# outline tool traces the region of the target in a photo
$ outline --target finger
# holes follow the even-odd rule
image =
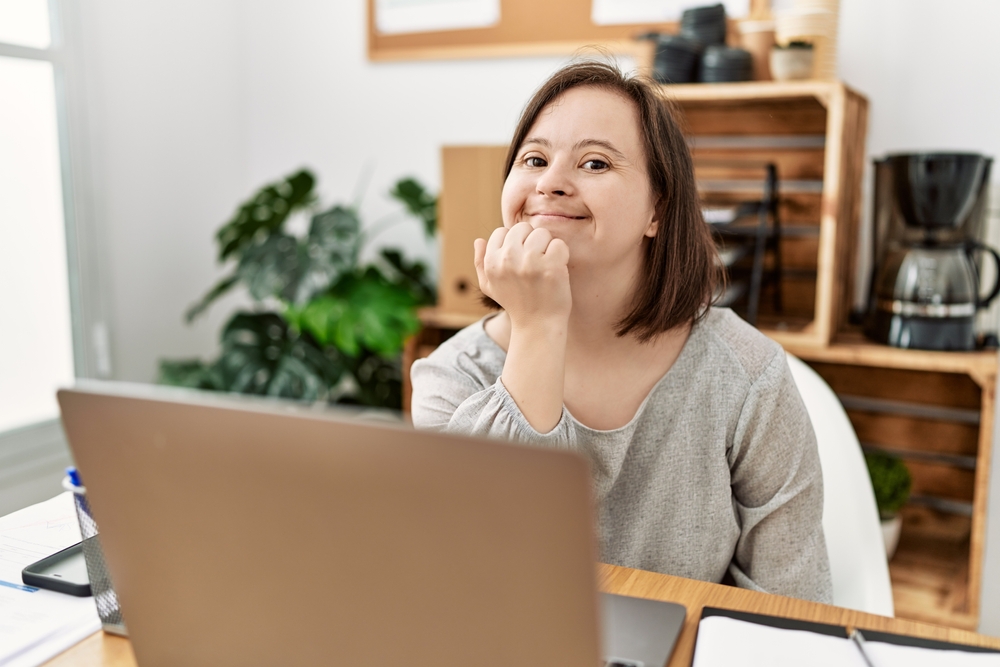
[[[478,270],[483,267],[487,245],[487,241],[481,238],[474,239],[474,264]]]
[[[488,281],[485,274],[484,264],[487,245],[487,241],[481,238],[477,238],[474,242],[474,262],[480,289],[485,295],[487,292],[487,287]]]
[[[525,240],[524,243],[525,250],[540,254],[545,253],[548,246],[553,239],[551,232],[542,228],[537,228],[532,230]]]
[[[560,264],[564,264],[568,265],[570,254],[568,246],[562,239],[555,238],[550,241],[544,253],[545,257],[550,258]]]
[[[487,243],[486,250],[487,253],[497,250],[503,245],[505,238],[510,231],[506,228],[501,226],[495,229],[492,233]]]
[[[507,246],[515,244],[519,245],[523,245],[525,241],[534,229],[528,222],[519,222],[509,229],[506,237],[504,241],[504,245]]]

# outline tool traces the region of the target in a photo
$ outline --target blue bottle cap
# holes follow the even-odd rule
[[[70,466],[66,468],[66,473],[70,480],[73,485],[77,487],[83,486],[82,485],[79,474],[75,467]]]

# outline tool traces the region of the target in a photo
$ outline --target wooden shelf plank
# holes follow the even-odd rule
[[[925,508],[908,507],[903,510],[904,524],[899,547],[889,564],[896,616],[950,627],[975,630],[978,624],[978,615],[970,609],[969,591],[969,519],[944,515]]]
[[[865,366],[964,374],[968,375],[983,388],[994,386],[997,370],[997,351],[949,352],[918,350],[897,348],[868,341],[860,333],[852,332],[840,335],[829,347],[816,348],[784,343],[787,351],[807,361],[831,362]]]
[[[418,316],[424,326],[443,329],[449,329],[458,330],[470,325],[482,318],[482,314],[473,314],[441,311],[433,307],[423,308],[418,311]]]
[[[773,81],[759,81],[720,83],[665,84],[661,87],[667,95],[677,101],[736,101],[773,100],[795,98],[815,98],[825,104],[837,91],[843,91],[846,87],[841,81],[804,80],[783,82]]]
[[[860,333],[854,332],[843,334],[829,347],[800,346],[788,341],[780,331],[763,331],[784,345],[787,351],[806,361],[831,362],[865,366],[964,374],[969,375],[981,386],[991,386],[997,374],[998,356],[997,351],[944,352],[896,348],[868,341]],[[481,314],[453,313],[441,311],[435,308],[424,308],[418,314],[425,326],[449,329],[461,329],[481,319]]]

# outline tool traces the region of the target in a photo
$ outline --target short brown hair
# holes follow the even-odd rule
[[[526,105],[517,126],[507,155],[504,179],[509,175],[520,147],[541,111],[567,90],[582,86],[595,86],[618,93],[636,105],[647,165],[647,173],[655,200],[655,216],[659,222],[655,237],[646,239],[642,282],[636,286],[630,310],[617,324],[617,335],[632,334],[643,341],[683,324],[695,322],[705,315],[721,278],[716,247],[701,211],[690,152],[682,131],[674,117],[676,112],[672,103],[661,94],[658,84],[644,77],[624,74],[618,67],[604,62],[586,61],[564,66],[541,86]]]

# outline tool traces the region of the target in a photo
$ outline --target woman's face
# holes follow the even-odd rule
[[[570,248],[570,267],[635,269],[641,264],[643,238],[655,236],[654,205],[635,104],[619,94],[594,86],[582,86],[568,90],[543,109],[526,135],[504,185],[501,202],[503,222],[508,228],[521,221],[549,230],[554,237],[564,240]]]

